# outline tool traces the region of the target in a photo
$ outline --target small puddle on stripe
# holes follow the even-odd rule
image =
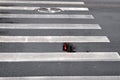
[[[37,12],[42,13],[58,13],[63,11],[65,11],[59,8],[50,8],[42,7],[40,8],[35,9]]]

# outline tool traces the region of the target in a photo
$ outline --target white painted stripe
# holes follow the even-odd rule
[[[0,36],[0,42],[9,42],[7,43],[14,42],[20,42],[24,43],[31,42],[45,42],[52,43],[55,42],[53,43],[66,42],[75,42],[82,43],[97,42],[110,42],[108,38],[105,36]]]
[[[71,15],[72,14],[67,15],[69,14],[53,14],[55,15],[51,14],[44,14],[46,15],[40,14],[0,14],[0,18],[69,18],[82,19],[93,19],[95,18],[91,15],[85,15],[73,14]]]
[[[66,7],[62,8],[63,7],[59,8],[66,11],[78,11],[82,10],[80,11],[90,10],[87,8],[78,8],[72,7],[74,8],[70,7],[72,8],[67,7],[65,8]]]
[[[120,76],[30,76],[28,77],[0,77],[0,80],[120,80]]]
[[[100,29],[102,28],[98,25],[100,24],[12,24],[6,23],[8,24],[0,24],[0,29]]]
[[[120,80],[120,76],[30,76],[28,77],[0,77],[0,80]]]
[[[4,7],[6,6],[0,6],[0,10],[32,10],[32,11],[39,8],[41,7],[29,7],[15,6],[10,6]],[[64,11],[89,11],[89,9],[87,8],[81,7],[77,8],[79,7],[56,7],[62,9]]]
[[[0,62],[18,62],[33,61],[49,61],[47,62],[52,61],[120,61],[120,58],[118,53],[116,52],[88,52],[90,53],[86,52],[82,52],[72,53],[68,53],[62,52],[64,53],[60,52],[62,53],[58,52],[52,52],[54,53],[50,52],[51,53],[47,52],[49,53],[0,53]]]
[[[68,1],[70,2],[64,1],[24,1],[10,0],[0,0],[0,3],[16,3],[14,4],[18,3],[22,3],[23,5],[23,3],[28,4],[61,4],[74,5],[83,5],[85,3],[83,2],[75,2],[71,1],[73,2]]]

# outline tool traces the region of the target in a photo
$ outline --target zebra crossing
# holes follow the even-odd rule
[[[88,42],[86,43],[91,42],[110,42],[108,38],[105,36],[0,36],[0,40],[1,38],[0,42],[19,42],[23,43],[30,42],[46,42],[53,43],[56,42],[54,43],[67,42]]]
[[[71,62],[77,61],[81,61],[79,62],[84,61],[120,61],[120,60],[119,56],[117,52],[90,52],[88,53],[84,52],[78,53],[80,52],[74,53],[70,53],[72,54],[65,53],[67,54],[60,52],[62,53],[58,52],[53,53],[55,54],[48,52],[50,53],[42,53],[38,54],[34,53],[16,53],[18,54],[14,53],[1,53],[0,56],[0,62],[21,62],[30,61],[28,62],[33,61],[48,62],[63,61],[63,62],[67,61],[69,62],[73,61]],[[7,58],[5,57],[6,55],[7,57]],[[37,55],[34,55],[35,54]]]
[[[10,0],[11,1],[7,0],[2,1],[4,0],[0,0],[0,3],[17,3],[30,4],[68,4],[73,5],[71,4],[78,5],[83,5],[85,3],[83,2],[69,2],[63,1],[65,2],[61,1],[16,1],[12,0],[14,1]]]
[[[0,18],[67,18],[72,19],[70,18],[81,19],[93,19],[95,18],[91,15],[54,15],[56,14],[52,15],[32,15],[28,14],[30,15],[26,14],[0,14]]]
[[[27,7],[21,6],[23,7],[19,6],[15,6],[17,7],[11,6],[7,6],[9,7],[4,6],[0,6],[0,10],[26,10],[24,11],[28,10],[26,11],[32,11],[38,9],[40,7]],[[89,11],[89,9],[84,7],[79,7],[81,8],[75,7],[56,7],[59,8],[65,11]]]
[[[94,16],[90,14],[89,14],[88,10],[89,12],[89,9],[85,7],[74,7],[74,5],[85,5],[85,3],[83,2],[78,2],[56,1],[32,1],[26,0],[28,1],[22,0],[0,0],[0,4],[24,4],[24,5],[29,4],[39,4],[39,5],[43,4],[47,4],[54,5],[54,4],[59,5],[59,4],[66,5],[71,5],[71,7],[56,7],[64,11],[57,13],[51,13],[27,14],[23,14],[22,11],[26,11],[24,12],[31,11],[37,11],[35,10],[41,7],[25,6],[11,6],[13,5],[7,6],[2,6],[0,5],[0,10],[3,11],[7,11],[7,13],[0,13],[0,19],[11,20],[13,21],[12,23],[3,21],[4,22],[0,22],[0,29],[5,30],[89,30],[102,30],[102,28],[99,24],[95,24],[95,23],[90,24],[86,22],[86,24],[78,23],[70,23],[69,20],[73,20],[77,21],[82,20],[95,20]],[[0,55],[0,62],[46,62],[80,62],[87,61],[85,62],[104,61],[120,61],[120,58],[118,52],[78,52],[74,53],[56,52],[43,52],[45,53],[40,52],[34,53],[36,52],[19,52],[13,51],[12,53],[10,52],[1,52]],[[26,35],[22,36],[20,34],[19,36],[11,35],[6,36],[2,35],[0,37],[0,43],[7,44],[18,44],[16,43],[24,44],[24,45],[28,43],[60,43],[62,44],[67,42],[70,43],[79,43],[77,44],[84,43],[82,44],[87,43],[85,44],[92,43],[110,43],[110,41],[108,37],[104,35],[100,36],[91,36],[93,35],[87,36],[77,36],[73,35],[69,36],[64,36],[67,34],[60,36],[50,36],[52,35],[46,36],[32,36]],[[35,77],[31,76],[33,77],[0,77],[0,80],[39,80],[46,79],[50,80],[53,79],[62,80],[67,79],[80,80],[78,79],[85,80],[91,80],[102,79],[107,80],[114,79],[116,80],[120,77],[116,76],[112,77],[113,76],[104,76],[100,77],[96,76],[90,77],[91,76],[86,77],[78,76],[74,77],[66,76],[68,77],[63,76],[57,77],[46,77],[48,76],[42,77]],[[60,20],[62,19],[66,21],[66,22],[62,24],[58,23],[54,23],[54,20],[51,24],[46,22],[44,23],[40,23],[40,20],[48,20],[48,19]],[[20,19],[24,21],[24,19],[28,20],[29,23],[21,23],[23,22],[18,23],[14,22],[16,19],[16,21]],[[78,11],[78,14],[65,14],[63,13],[67,11],[72,12]],[[17,11],[21,11],[21,13],[17,14],[16,13],[12,13],[11,10]],[[36,23],[32,22],[32,19],[37,20],[38,20],[38,23]],[[88,12],[88,13],[88,14],[82,14],[79,12]]]
[[[11,24],[7,23],[9,24],[2,24],[0,25],[0,29],[101,29],[101,27],[97,24]],[[33,28],[33,26],[34,26],[34,27]],[[57,26],[57,27],[56,28],[56,26]],[[73,28],[73,26],[74,26],[74,27]]]
[[[27,36],[23,36],[25,37],[19,36],[1,36],[1,40],[0,41],[3,42],[67,42],[65,41],[70,42],[110,42],[110,40],[105,36],[45,36],[47,37],[43,36],[31,36],[33,37]],[[0,28],[5,29],[13,29],[13,26],[15,26],[14,29],[20,28],[22,29],[26,28],[27,29],[39,29],[37,28],[42,29],[46,29],[44,28],[53,29],[66,29],[64,28],[69,29],[85,29],[85,27],[89,27],[89,28],[86,29],[100,29],[102,28],[98,25],[100,24],[79,24],[81,25],[77,24],[57,24],[58,25],[54,24],[19,24],[14,23],[10,24],[6,23],[5,24],[1,24],[1,27]],[[67,19],[94,19],[93,15],[83,14],[85,15],[81,14],[68,14],[70,15],[66,14],[23,14],[19,13],[21,14],[0,14],[0,18],[5,18],[9,19],[10,18],[12,19],[17,18],[15,19],[21,18],[19,19],[23,18],[27,18],[32,19],[30,18],[34,19],[32,18],[45,19],[43,18],[47,19],[49,18],[52,19],[62,19],[60,18]],[[7,10],[15,9],[19,10],[20,9],[26,10],[30,10],[28,7],[15,7],[17,6],[11,7],[9,6],[4,8],[4,6],[2,7],[0,7],[0,9],[6,9],[4,10],[8,9]],[[80,10],[78,11],[84,10],[88,10],[89,12],[89,9],[87,8],[82,8],[82,10],[80,6],[80,8],[70,7],[72,8],[68,7],[69,8],[65,7],[63,8],[61,8],[59,9],[75,11]],[[29,1],[15,1],[10,0],[6,2],[5,0],[3,1],[1,0],[0,2],[3,3],[14,3],[12,4],[21,3],[27,3],[27,5]],[[54,4],[54,1],[53,2],[53,3],[51,1],[30,1],[30,3],[32,3],[36,4],[36,2],[41,3],[52,4]],[[75,5],[77,4],[81,4],[84,5],[84,2],[65,2],[65,4],[71,4],[71,3]],[[37,9],[34,7],[33,6],[31,10],[33,10]],[[60,3],[59,1],[56,1],[55,3]],[[70,28],[70,25],[71,25],[72,28]],[[32,27],[32,28],[30,27],[31,25]],[[62,3],[64,2],[61,2],[61,4]],[[51,27],[48,26],[53,26]],[[90,28],[93,27],[95,28]],[[25,26],[27,25],[27,27]],[[58,26],[60,25],[60,27]],[[34,26],[36,27],[33,27]],[[81,27],[83,28],[80,28]]]
[[[5,77],[0,78],[0,80],[47,80],[45,79],[49,80],[53,79],[51,80],[57,80],[55,79],[60,80],[71,80],[69,79],[74,80],[96,80],[96,79],[100,80],[104,79],[105,80],[118,80],[120,77],[118,76],[74,76],[76,77],[72,76],[67,77],[69,76],[62,77],[58,76],[50,77],[48,76],[44,77],[40,77],[37,76],[33,77],[11,77],[3,78]]]
[[[105,36],[66,36],[62,35],[64,36],[0,36],[0,42],[9,43],[26,43],[31,42],[38,43],[36,42],[57,43],[69,42],[72,43],[85,43],[98,42],[102,43],[103,42],[110,42],[110,40]],[[1,23],[0,26],[1,29],[69,29],[67,30],[72,29],[96,29],[101,30],[102,28],[98,25],[100,24],[66,24],[68,23],[64,24],[26,24],[28,23],[24,24],[20,23],[21,24],[11,23]],[[10,18],[12,19],[17,18],[15,19],[22,18],[29,18],[29,19],[34,18],[43,19],[45,18],[56,19],[54,18],[58,19],[62,18],[64,19],[68,18],[66,19],[94,19],[93,15],[83,14],[84,15],[78,14],[60,14],[23,14],[19,13],[21,14],[0,14],[0,18],[5,18],[9,19]],[[77,5],[75,4],[83,5],[86,3],[82,2],[71,2],[49,1],[17,1],[11,0],[7,1],[5,0],[1,0],[0,3],[8,3],[17,4],[21,3],[26,4],[55,4],[72,4]],[[34,10],[38,8],[40,7],[29,7],[23,6],[25,7],[11,6],[0,6],[0,10]],[[74,7],[59,7],[60,9],[72,11],[89,11],[89,9],[88,8]]]

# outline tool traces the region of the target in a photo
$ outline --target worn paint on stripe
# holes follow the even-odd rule
[[[16,3],[14,4],[19,3],[25,4],[23,3],[28,4],[61,4],[74,5],[84,5],[84,2],[75,2],[71,1],[73,2],[61,1],[24,1],[10,0],[0,0],[0,3]]]
[[[16,6],[12,7],[14,6],[10,6],[4,7],[6,6],[0,6],[0,10],[32,10],[32,11],[41,7],[28,7]],[[76,7],[56,7],[59,8],[65,11],[89,11],[89,9],[84,7],[78,7],[80,8]]]
[[[0,62],[20,62],[24,61],[22,62],[27,61],[48,61],[46,62],[51,61],[120,61],[120,58],[118,53],[116,52],[85,52],[69,53],[55,52],[51,53],[53,52],[49,52],[47,53],[0,53]]]
[[[100,29],[102,28],[98,25],[100,24],[11,24],[5,23],[7,24],[0,24],[0,29]]]
[[[75,42],[82,43],[97,42],[110,42],[108,38],[105,36],[0,36],[0,42],[9,42],[7,43],[13,42],[14,43],[19,42],[23,43],[32,42],[43,42],[54,43],[58,43],[63,42],[61,43],[66,42]]]
[[[49,14],[44,14],[46,15],[40,14],[0,14],[0,18],[68,18],[81,19],[93,19],[95,18],[91,15],[84,15],[76,14],[74,15],[72,14],[73,15],[69,14],[70,15],[65,14],[61,15],[63,14],[53,14],[55,15]]]

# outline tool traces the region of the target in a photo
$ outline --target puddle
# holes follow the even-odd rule
[[[65,11],[59,8],[50,8],[42,7],[37,9],[36,8],[37,12],[42,13],[58,13],[63,11]]]

